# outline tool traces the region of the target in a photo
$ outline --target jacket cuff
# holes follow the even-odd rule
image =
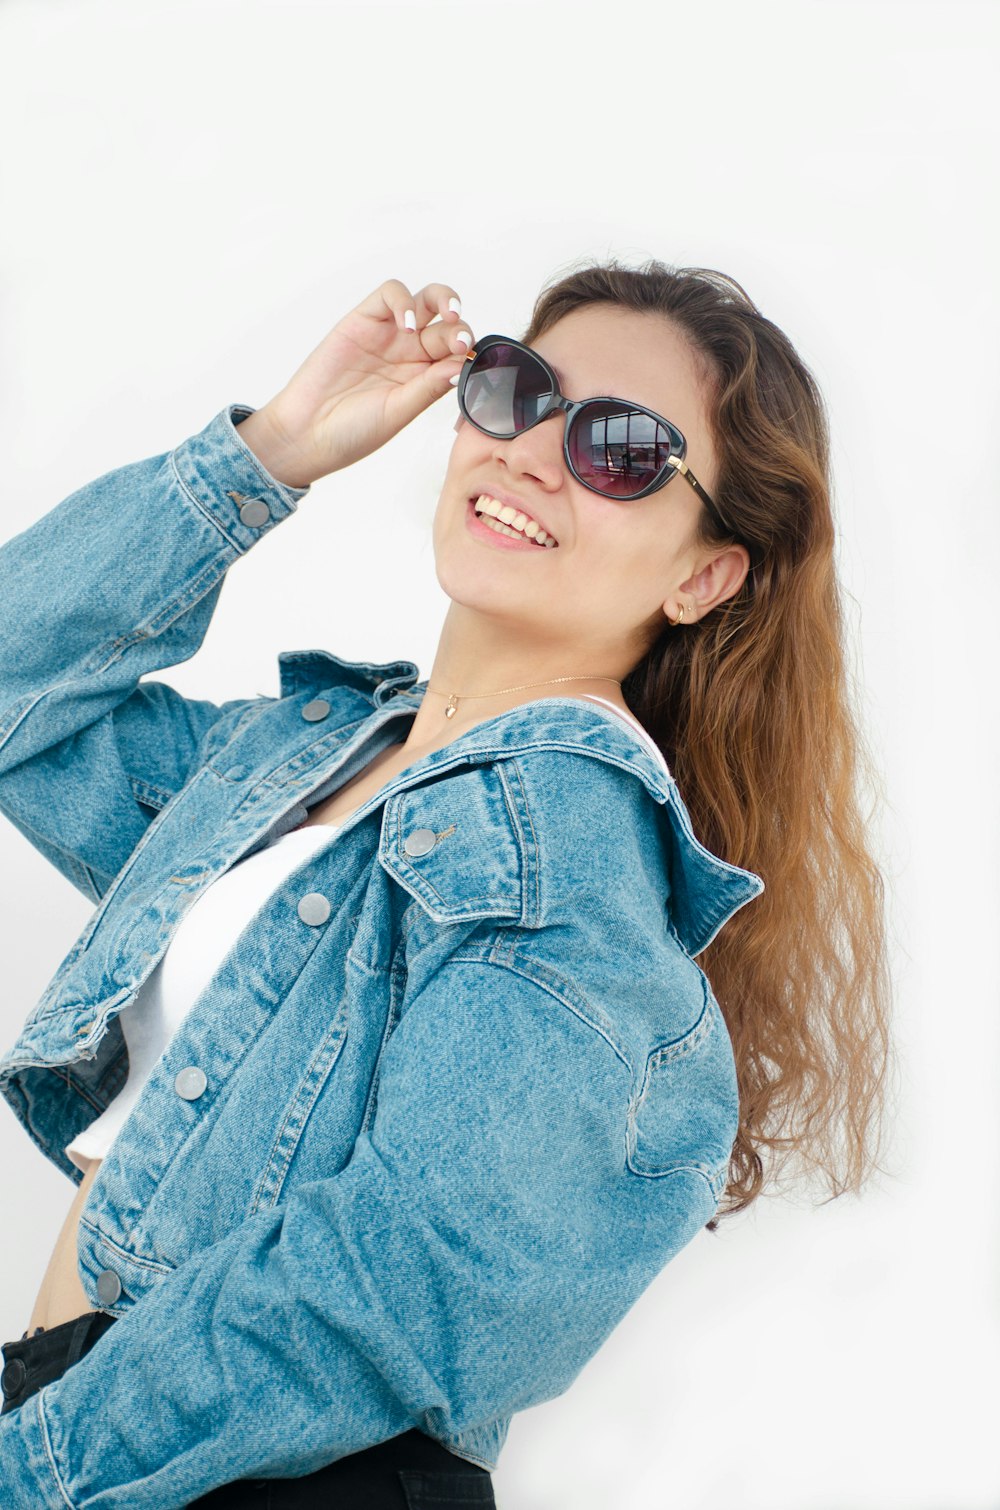
[[[171,454],[172,465],[183,490],[242,554],[264,534],[291,514],[310,488],[295,488],[274,479],[240,437],[237,424],[255,411],[250,406],[230,403],[204,429],[182,442]]]

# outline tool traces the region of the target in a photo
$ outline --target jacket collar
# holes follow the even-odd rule
[[[731,864],[707,849],[694,834],[689,813],[660,750],[638,725],[634,728],[617,712],[591,700],[564,696],[539,698],[492,717],[416,763],[391,793],[392,801],[440,767],[486,764],[538,748],[580,752],[634,774],[664,811],[667,827],[672,892],[669,910],[680,941],[692,957],[707,947],[733,913],[765,890],[764,880],[753,871]],[[409,660],[378,663],[345,661],[325,651],[284,652],[280,657],[283,696],[307,691],[313,696],[348,682],[371,697],[375,708],[419,708],[428,680],[418,682],[419,668]]]
[[[473,761],[507,755],[538,747],[573,749],[634,771],[656,801],[664,803],[675,783],[664,758],[651,739],[638,726],[633,730],[618,713],[598,703],[577,697],[562,696],[539,698],[490,718],[426,758],[428,768],[461,755]],[[419,708],[429,680],[418,681],[419,667],[407,659],[383,663],[346,661],[324,650],[286,651],[279,655],[281,695],[319,695],[336,685],[350,684],[372,696],[376,710],[391,702],[394,708]]]

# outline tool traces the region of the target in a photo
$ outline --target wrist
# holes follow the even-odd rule
[[[305,463],[300,451],[276,422],[266,406],[249,415],[236,426],[240,438],[272,478],[283,485],[298,489],[309,487],[319,474],[313,472]]]

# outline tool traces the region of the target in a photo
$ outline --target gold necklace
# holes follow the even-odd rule
[[[621,680],[603,676],[566,676],[533,683],[521,684],[485,694],[457,694],[453,692],[449,695],[445,713],[446,718],[452,718],[455,714],[460,699],[478,699],[486,697],[494,697],[518,690],[574,680],[608,680],[621,687]],[[432,691],[428,683],[426,691]],[[435,695],[443,695],[435,691]]]

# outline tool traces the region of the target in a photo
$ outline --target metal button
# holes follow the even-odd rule
[[[304,895],[300,900],[297,907],[298,915],[304,923],[315,926],[325,923],[331,914],[331,906],[327,898],[319,892],[313,892]]]
[[[302,710],[302,717],[308,721],[318,721],[327,717],[330,711],[330,703],[320,697],[307,703]]]
[[[436,835],[433,829],[427,828],[418,828],[410,833],[403,842],[403,851],[410,856],[423,856],[432,850],[436,842]]]
[[[240,509],[240,519],[246,526],[259,527],[267,523],[270,518],[270,512],[266,503],[261,499],[253,499],[242,505]]]
[[[206,1089],[207,1083],[207,1078],[203,1070],[197,1066],[187,1066],[176,1075],[174,1082],[175,1092],[184,1099],[191,1101],[200,1097]]]
[[[27,1377],[27,1368],[23,1361],[17,1357],[7,1363],[0,1374],[0,1385],[4,1398],[8,1399],[17,1394],[22,1387]]]
[[[97,1282],[97,1295],[102,1304],[113,1304],[120,1296],[122,1292],[121,1282],[117,1274],[111,1270],[104,1270],[99,1274]]]

